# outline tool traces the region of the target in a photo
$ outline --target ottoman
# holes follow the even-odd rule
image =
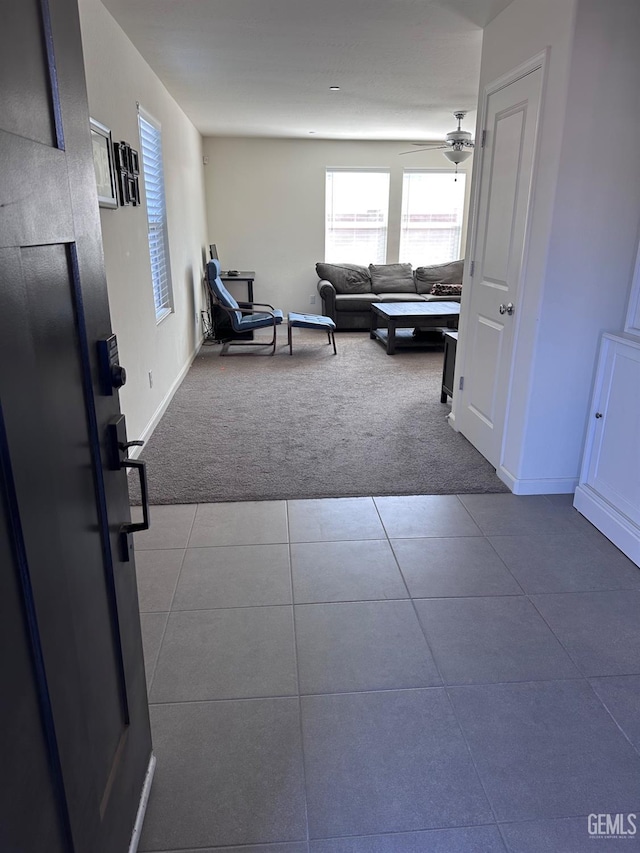
[[[333,344],[333,353],[337,354],[334,334],[336,326],[335,322],[327,316],[289,312],[288,315],[288,343],[291,356],[292,354],[292,328],[296,327],[322,330],[328,333],[328,342]]]

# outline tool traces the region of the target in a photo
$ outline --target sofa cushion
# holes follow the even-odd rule
[[[464,260],[458,260],[449,263],[429,266],[424,266],[416,268],[414,275],[416,287],[418,293],[427,294],[431,292],[433,285],[437,283],[448,284],[459,284],[463,281]]]
[[[389,293],[377,293],[377,300],[383,302],[421,302],[425,301],[423,297],[415,292],[411,293],[396,293],[393,292]]]
[[[461,296],[462,284],[446,284],[439,282],[434,284],[431,291],[431,295],[436,296]]]
[[[380,301],[376,294],[368,293],[364,294],[336,294],[335,301],[336,311],[369,311],[372,303]]]
[[[369,269],[371,277],[372,289],[374,293],[406,293],[408,292],[415,293],[416,289],[413,277],[411,264],[394,264],[378,265],[370,264]]]
[[[349,264],[332,264],[320,262],[316,264],[316,272],[321,280],[327,280],[333,284],[337,294],[366,293],[371,293],[371,281],[369,273],[366,267]]]

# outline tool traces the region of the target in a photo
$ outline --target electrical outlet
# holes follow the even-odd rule
[[[153,386],[153,375],[152,371],[149,371],[148,374],[149,383],[149,387],[152,388]]]
[[[315,305],[316,303],[316,295],[314,294],[310,296],[309,303],[311,305]]]

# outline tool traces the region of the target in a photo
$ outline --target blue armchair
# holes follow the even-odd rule
[[[207,283],[215,304],[229,316],[233,330],[239,333],[248,332],[263,328],[269,328],[273,330],[272,338],[267,341],[230,340],[223,344],[220,355],[226,355],[229,346],[246,346],[271,347],[270,355],[275,354],[276,344],[276,327],[283,322],[283,312],[266,303],[243,303],[242,308],[226,288],[220,277],[220,264],[216,258],[207,263]],[[256,307],[268,310],[256,311]]]

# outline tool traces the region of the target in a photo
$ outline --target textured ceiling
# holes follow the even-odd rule
[[[414,140],[442,139],[456,125],[451,113],[458,109],[474,110],[476,102],[483,26],[512,0],[102,0],[104,4],[203,135],[295,137],[308,138],[312,130],[318,138]],[[462,127],[473,132],[474,115],[469,116]],[[328,91],[333,84],[341,87],[339,92]]]

